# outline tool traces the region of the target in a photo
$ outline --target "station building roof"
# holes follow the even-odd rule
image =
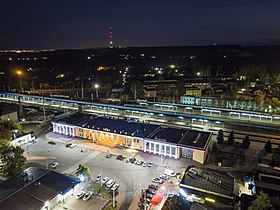
[[[138,137],[144,138],[146,137],[152,132],[160,126],[158,125],[144,123],[140,123],[132,122],[126,120],[118,119],[105,118],[101,117],[95,117],[97,118],[92,118],[84,122],[76,124],[82,127],[91,129],[104,131],[119,134]]]
[[[61,119],[57,120],[57,122],[62,124],[77,125],[77,124],[85,122],[96,116],[92,115],[91,115],[77,112],[77,113],[70,115]]]
[[[168,127],[161,127],[161,128],[157,130],[147,137],[151,139],[165,141],[171,143],[176,144],[183,147],[189,147],[197,149],[204,149],[208,142],[211,136],[211,132],[198,131],[180,128]]]
[[[18,175],[12,178],[7,180],[0,184],[0,209],[11,210],[34,210],[41,209],[45,204],[45,202],[53,198],[60,193],[63,195],[75,186],[80,180],[55,172],[50,170],[46,170],[35,167],[30,167],[22,172]]]

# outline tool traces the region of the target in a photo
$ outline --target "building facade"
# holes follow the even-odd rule
[[[93,143],[110,147],[121,146],[126,148],[137,149],[149,153],[179,159],[180,157],[192,159],[203,164],[208,156],[209,149],[211,148],[211,133],[175,128],[164,127],[157,125],[150,124],[129,122],[125,120],[95,117],[81,118],[81,122],[77,121],[80,116],[75,115],[66,119],[65,119],[52,122],[53,128],[53,132],[68,136],[77,137],[89,140]],[[73,122],[71,118],[76,119]]]

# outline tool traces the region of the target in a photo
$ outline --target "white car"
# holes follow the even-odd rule
[[[112,191],[117,190],[119,186],[119,184],[114,184],[111,188]]]
[[[80,192],[76,195],[76,199],[80,199],[86,194],[84,193],[86,192],[82,191]]]
[[[151,162],[149,162],[148,165],[148,167],[152,167],[153,163]]]
[[[51,166],[51,168],[55,169],[58,165],[58,162],[54,162]]]
[[[70,147],[71,149],[76,147],[78,145],[76,144],[71,144]]]
[[[102,184],[104,184],[110,179],[108,177],[104,177],[101,181]]]
[[[164,180],[168,180],[170,178],[166,175],[160,175],[160,178]]]
[[[109,188],[111,188],[115,183],[116,182],[112,179],[108,180],[110,181],[107,181],[105,185]]]
[[[162,184],[163,182],[160,178],[156,177],[155,176],[152,180],[152,182],[157,183],[158,183]]]
[[[86,193],[85,194],[83,198],[84,201],[86,201],[91,197],[93,193],[90,191]]]
[[[100,181],[102,176],[102,174],[100,174],[96,177],[96,181]]]
[[[147,163],[144,161],[143,160],[142,166],[145,167],[147,166]]]
[[[81,152],[86,152],[86,148],[81,148]]]

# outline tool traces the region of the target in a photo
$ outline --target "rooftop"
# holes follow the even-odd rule
[[[209,138],[210,138],[211,134],[210,132],[198,131],[179,128],[169,127],[160,127],[162,128],[158,129],[150,135],[147,137],[151,139],[165,141],[170,143],[177,144],[180,146],[185,146],[194,148],[199,149],[204,149],[206,144],[207,144]]]
[[[208,168],[204,168],[193,166],[189,166],[191,167],[188,167],[184,176],[180,183],[181,188],[182,187],[186,187],[184,185],[190,186],[191,187],[198,191],[213,193],[224,195],[232,197],[233,196],[234,184],[234,178],[227,173],[225,172],[214,170]]]
[[[126,120],[118,119],[114,119],[99,117],[95,118],[92,118],[83,122],[83,123],[76,124],[85,128],[89,128],[97,130],[102,130],[107,132],[116,133],[124,135],[134,136],[144,138],[148,136],[154,130],[159,127],[158,125],[148,124],[142,123],[130,122]]]
[[[78,113],[78,112],[74,114],[69,116],[65,117],[62,119],[57,120],[57,122],[67,124],[73,125],[77,125],[77,124],[85,122],[89,120],[94,117],[96,116],[87,114],[82,113]]]
[[[0,184],[0,209],[11,210],[34,210],[41,209],[45,204],[45,202],[49,200],[55,196],[60,193],[63,194],[76,185],[80,181],[76,179],[53,171],[47,170],[42,169],[34,167],[30,167],[22,172],[18,175]]]

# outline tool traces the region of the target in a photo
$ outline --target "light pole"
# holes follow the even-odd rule
[[[97,84],[95,84],[96,93],[96,97],[98,100],[98,91],[99,85]]]
[[[22,84],[21,79],[22,71],[21,70],[17,70],[16,74],[18,75],[19,81],[20,90],[23,92]]]
[[[100,180],[101,184],[101,188],[102,186],[102,176],[103,178],[102,171],[103,163],[103,159],[102,157],[101,164],[101,178]]]

